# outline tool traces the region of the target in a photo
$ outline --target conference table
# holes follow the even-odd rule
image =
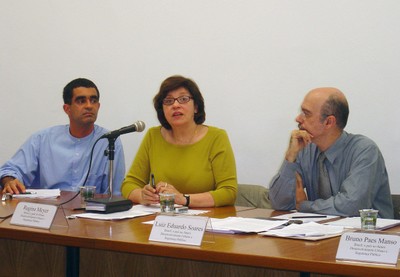
[[[62,192],[60,198],[53,200],[15,199],[3,201],[0,211],[1,220],[0,225],[0,276],[307,276],[312,275],[387,276],[400,276],[400,265],[390,266],[339,261],[335,259],[340,237],[336,237],[317,241],[310,241],[261,236],[257,234],[228,234],[205,232],[201,245],[196,246],[148,241],[152,225],[142,223],[155,219],[156,214],[129,219],[110,221],[77,218],[73,219],[65,219],[69,215],[82,212],[73,210],[81,205],[79,197],[59,208],[50,230],[12,225],[8,216],[12,214],[18,202],[23,201],[57,205],[72,197],[73,192]],[[277,211],[247,207],[226,207],[202,209],[210,212],[201,215],[220,219],[231,216],[244,217],[270,217],[283,213]],[[386,233],[400,233],[400,226],[387,230]]]

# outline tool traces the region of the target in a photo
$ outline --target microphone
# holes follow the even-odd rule
[[[138,121],[133,124],[125,127],[120,128],[120,129],[109,132],[101,136],[100,139],[104,138],[113,139],[119,137],[119,136],[127,133],[136,132],[142,132],[145,128],[145,123],[142,121]]]

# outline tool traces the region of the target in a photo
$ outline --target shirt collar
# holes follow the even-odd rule
[[[348,133],[344,131],[343,131],[341,135],[334,143],[334,144],[329,147],[325,152],[325,154],[329,162],[332,164],[342,151],[341,150],[345,147],[345,143],[347,136],[348,138]]]
[[[82,138],[77,138],[71,135],[69,128],[70,127],[69,124],[64,126],[66,126],[66,132],[68,136],[72,141],[77,142],[81,142],[90,141],[97,133],[98,129],[96,125],[95,126],[92,132],[88,135]]]

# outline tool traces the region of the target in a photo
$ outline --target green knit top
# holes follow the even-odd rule
[[[208,126],[208,131],[204,137],[199,141],[191,145],[175,145],[167,142],[161,135],[161,126],[156,126],[149,129],[144,138],[121,187],[122,195],[127,198],[131,192],[135,189],[144,187],[149,181],[152,172],[155,177],[155,182],[163,181],[173,185],[179,192],[190,194],[205,192],[209,191],[214,199],[215,206],[234,205],[237,192],[237,180],[235,160],[232,148],[227,134],[225,130],[210,126]]]

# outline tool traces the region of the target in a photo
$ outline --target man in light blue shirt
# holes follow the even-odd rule
[[[64,104],[63,109],[69,118],[70,124],[51,127],[37,132],[28,139],[10,160],[5,163],[0,169],[0,181],[4,192],[15,193],[25,192],[26,188],[39,189],[57,189],[71,191],[78,191],[79,187],[83,185],[89,168],[91,151],[93,147],[93,156],[86,185],[95,185],[97,193],[108,193],[109,159],[103,154],[108,147],[108,139],[100,139],[94,147],[95,142],[103,135],[109,131],[95,124],[100,106],[98,89],[92,81],[82,78],[78,78],[67,84],[63,91]],[[120,186],[125,176],[125,166],[122,142],[118,138],[115,143],[113,182],[113,195],[120,195]]]
[[[309,92],[305,97],[301,107],[302,112],[296,119],[300,129],[292,131],[289,146],[286,152],[285,159],[278,173],[271,181],[269,193],[269,198],[274,209],[281,210],[289,210],[296,209],[301,212],[308,212],[344,216],[359,216],[359,210],[371,208],[379,211],[379,216],[385,218],[393,218],[393,210],[389,182],[384,160],[378,146],[370,139],[364,136],[351,134],[344,131],[347,122],[349,111],[347,100],[342,92],[335,88],[318,88]],[[318,167],[318,159],[323,155],[327,158]],[[326,179],[320,176],[322,170]]]

